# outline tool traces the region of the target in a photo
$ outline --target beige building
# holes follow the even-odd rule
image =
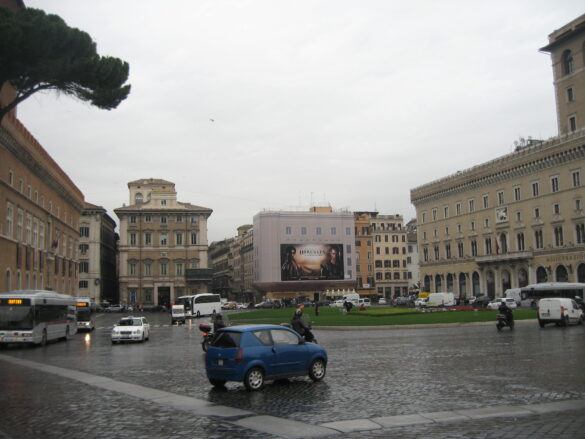
[[[506,289],[534,283],[557,281],[585,282],[585,220],[583,180],[585,176],[585,129],[582,121],[585,72],[583,50],[585,35],[582,17],[550,35],[550,45],[542,49],[552,52],[560,136],[544,142],[532,141],[519,145],[515,152],[411,190],[411,199],[417,211],[422,288],[428,291],[454,291],[459,297],[484,294],[494,297],[500,297]]]
[[[549,44],[539,50],[550,53],[552,62],[556,101],[558,130],[560,135],[576,131],[585,127],[585,14],[584,14],[549,35]]]
[[[130,205],[114,209],[120,221],[119,268],[120,302],[130,304],[137,303],[148,306],[169,306],[178,296],[207,292],[212,279],[212,271],[208,266],[207,220],[212,213],[211,209],[177,201],[177,196],[174,183],[160,179],[139,179],[128,184],[130,195]]]
[[[378,295],[388,298],[408,295],[407,245],[407,232],[403,225],[403,217],[400,215],[375,215],[371,220],[373,242],[374,276],[376,288]]]
[[[103,207],[85,203],[85,207],[80,219],[79,258],[79,295],[83,297],[89,297],[96,303],[106,302],[111,303],[118,303],[117,254],[117,244],[118,236],[115,231],[116,224]]]
[[[238,235],[233,238],[230,247],[230,258],[233,275],[233,280],[231,293],[231,297],[238,302],[251,302],[258,301],[260,297],[253,285],[254,281],[254,256],[253,252],[254,238],[253,225],[244,225],[237,228]]]
[[[233,283],[233,272],[230,248],[234,238],[231,238],[211,243],[209,247],[209,264],[213,271],[213,276],[211,288],[211,292],[220,294],[224,298],[233,299],[231,294]]]

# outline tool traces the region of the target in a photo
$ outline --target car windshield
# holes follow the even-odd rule
[[[213,341],[212,346],[220,348],[230,348],[239,347],[242,333],[236,332],[224,331],[219,333],[218,337]]]
[[[141,326],[142,324],[142,320],[140,319],[123,319],[117,324],[120,326]]]

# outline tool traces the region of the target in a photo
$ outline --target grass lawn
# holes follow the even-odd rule
[[[395,325],[427,324],[448,323],[485,322],[496,322],[497,310],[468,310],[446,311],[422,312],[413,308],[371,308],[366,311],[353,310],[348,314],[342,314],[340,308],[324,307],[320,309],[320,315],[316,317],[314,308],[305,308],[303,314],[305,320],[310,321],[313,326],[372,326]],[[273,324],[290,323],[294,313],[294,308],[285,308],[287,309],[262,310],[229,314],[225,316],[231,325],[238,324],[245,324],[268,323]],[[536,319],[536,310],[514,310],[515,320]]]

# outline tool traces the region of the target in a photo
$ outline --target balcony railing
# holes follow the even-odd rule
[[[503,262],[515,261],[522,260],[531,259],[533,256],[533,252],[529,251],[523,252],[511,252],[499,254],[495,254],[484,256],[474,258],[478,264],[486,263]]]

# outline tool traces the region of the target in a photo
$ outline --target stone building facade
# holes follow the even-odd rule
[[[117,270],[117,246],[118,236],[115,230],[116,224],[103,207],[94,205],[90,203],[85,203],[85,207],[80,219],[79,260],[79,296],[88,297],[96,303],[106,302],[111,304],[119,302]]]
[[[578,23],[584,23],[585,15],[550,35],[549,46],[542,49],[552,53],[560,135],[545,142],[531,141],[518,147],[515,152],[411,190],[411,199],[417,211],[419,249],[421,253],[421,281],[426,291],[452,291],[461,297],[486,294],[498,298],[508,289],[534,283],[557,281],[585,282],[585,218],[583,180],[585,176],[585,130],[578,118],[566,125],[572,116],[580,114],[585,90],[582,86],[585,73],[582,47],[585,43],[585,33]],[[572,84],[573,100],[569,99],[568,84]]]
[[[15,108],[2,119],[0,127],[0,291],[35,288],[56,290],[61,293],[77,295],[78,285],[78,261],[79,221],[84,205],[84,196],[68,176],[19,120]],[[0,105],[11,101],[16,93],[9,83],[0,84]],[[25,5],[20,1],[1,0],[0,6],[15,9]]]
[[[212,271],[208,266],[207,220],[212,213],[211,209],[178,201],[174,183],[165,180],[152,178],[138,180],[128,183],[131,204],[114,210],[120,221],[119,266],[120,301],[129,304],[137,303],[147,306],[168,306],[180,296],[207,292],[212,280]]]

